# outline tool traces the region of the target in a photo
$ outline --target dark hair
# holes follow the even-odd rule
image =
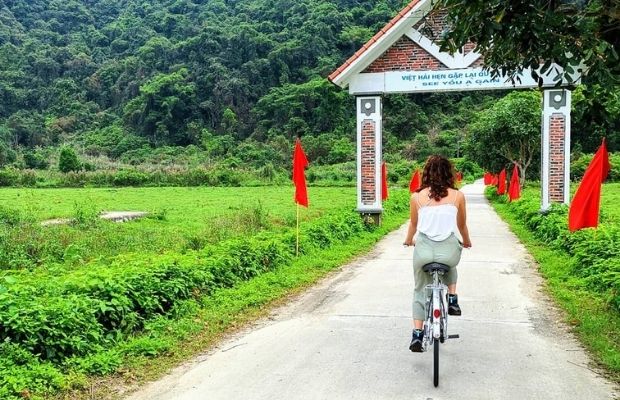
[[[449,188],[455,189],[455,177],[454,168],[451,162],[445,157],[437,155],[432,155],[427,160],[423,170],[421,188],[416,192],[420,193],[423,189],[430,188],[429,198],[433,198],[435,201],[439,201],[443,198],[447,197]]]

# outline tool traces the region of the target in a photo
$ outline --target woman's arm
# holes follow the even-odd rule
[[[418,215],[418,204],[417,199],[418,193],[414,193],[411,197],[410,204],[410,223],[408,228],[408,232],[405,240],[404,245],[409,246],[415,246],[414,237],[417,229]]]
[[[466,222],[466,202],[464,194],[461,192],[459,192],[458,208],[457,217],[457,225],[461,235],[463,239],[463,246],[466,248],[471,248],[472,246],[471,240],[469,234]]]

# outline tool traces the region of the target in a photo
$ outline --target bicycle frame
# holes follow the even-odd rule
[[[435,271],[432,273],[433,283],[426,286],[425,288],[427,300],[426,301],[426,311],[427,319],[424,326],[424,341],[423,345],[424,351],[433,344],[436,339],[442,342],[448,337],[447,328],[447,303],[446,298],[448,290],[447,286],[441,282],[440,277],[441,273]]]
[[[448,291],[448,287],[441,281],[441,277],[445,268],[431,266],[430,271],[432,278],[432,283],[425,286],[426,298],[426,314],[427,318],[425,322],[423,336],[422,350],[427,351],[431,346],[433,349],[433,383],[436,388],[439,383],[439,347],[440,343],[444,343],[446,339],[454,339],[459,337],[459,335],[448,335],[448,303],[447,297]]]

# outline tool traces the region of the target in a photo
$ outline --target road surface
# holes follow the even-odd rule
[[[525,250],[484,199],[482,183],[463,188],[467,196],[469,225],[474,247],[464,253],[459,269],[459,293],[463,316],[450,318],[450,333],[460,333],[460,339],[451,340],[440,349],[440,387],[434,388],[432,382],[432,352],[413,354],[408,349],[411,332],[412,250],[402,247],[406,226],[384,238],[369,255],[354,262],[289,305],[275,311],[272,317],[224,342],[216,349],[177,369],[159,381],[150,384],[131,396],[131,400],[231,400],[402,399],[437,400],[526,399],[563,400],[617,399],[619,390],[595,372],[582,348],[559,321],[559,313],[544,296],[540,279]]]

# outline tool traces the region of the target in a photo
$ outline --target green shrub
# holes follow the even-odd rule
[[[40,152],[31,150],[26,150],[23,154],[24,161],[26,168],[33,169],[46,169],[49,167],[49,163],[45,155]]]
[[[420,173],[423,165],[416,162],[400,160],[400,161],[392,163],[388,163],[388,178],[390,182],[394,183],[398,183],[404,186],[408,186],[413,174],[416,169],[420,169]]]
[[[93,203],[81,203],[75,202],[74,206],[74,210],[73,223],[82,227],[87,226],[92,226],[100,222],[99,216],[100,212],[96,209]]]
[[[66,365],[74,367],[77,370],[92,375],[101,375],[101,376],[115,372],[122,363],[122,356],[118,351],[112,350],[103,350],[100,352],[94,353],[84,357],[78,357],[67,360]]]
[[[38,359],[36,355],[12,342],[8,341],[0,342],[0,398],[4,400],[15,400],[27,398],[40,398],[38,397],[31,397],[32,392],[40,395],[51,394],[64,387],[65,378],[60,370],[52,364],[48,362],[43,362]]]
[[[484,169],[475,162],[466,158],[456,158],[452,160],[454,164],[456,170],[462,173],[465,181],[468,182],[472,182],[476,179],[480,178],[484,173]]]
[[[12,163],[16,161],[17,157],[17,153],[12,149],[10,145],[5,142],[4,140],[0,140],[0,166],[5,166]]]
[[[307,170],[306,176],[308,183],[319,183],[332,186],[336,185],[351,186],[355,185],[356,171],[356,162],[347,162],[347,163],[328,165],[314,165]]]
[[[120,170],[115,173],[112,179],[112,185],[122,187],[133,186],[141,186],[147,183],[150,177],[145,173],[133,170]]]
[[[157,187],[220,186],[229,187],[274,185],[289,184],[288,172],[277,169],[270,164],[255,170],[235,168],[231,168],[224,164],[216,165],[208,168],[203,166],[177,170],[146,170],[138,168],[124,168],[120,170],[95,170],[92,163],[84,162],[81,170],[62,173],[55,171],[20,170],[13,168],[0,169],[0,187],[18,186],[27,187],[68,187],[72,188],[89,187],[100,187],[153,186]],[[307,171],[307,181],[326,186],[353,186],[355,182],[355,163],[348,163],[331,166],[316,167]]]
[[[15,186],[19,183],[19,173],[16,169],[10,168],[0,169],[0,187],[4,187]]]
[[[0,205],[0,226],[1,224],[12,226],[16,226],[26,221],[25,213],[18,210],[12,209],[7,207],[3,205]]]
[[[21,171],[19,178],[19,186],[28,187],[32,187],[36,186],[38,179],[36,172],[32,170],[24,170],[26,171]]]
[[[590,154],[588,155],[581,155],[572,160],[571,161],[571,179],[574,181],[580,181],[584,174],[594,155]],[[610,159],[611,169],[608,178],[608,182],[616,182],[620,181],[620,153],[610,153]]]
[[[3,328],[0,332],[0,342],[12,342],[45,360],[59,362],[72,355],[84,355],[93,350],[105,340],[102,327],[97,323],[96,316],[97,305],[95,301],[75,294],[71,294],[61,297],[43,294],[30,288],[25,288],[16,295],[10,291],[0,295],[0,324]]]
[[[73,148],[66,146],[60,149],[60,153],[58,167],[60,171],[64,173],[71,172],[79,171],[81,168],[81,164],[75,151]]]

